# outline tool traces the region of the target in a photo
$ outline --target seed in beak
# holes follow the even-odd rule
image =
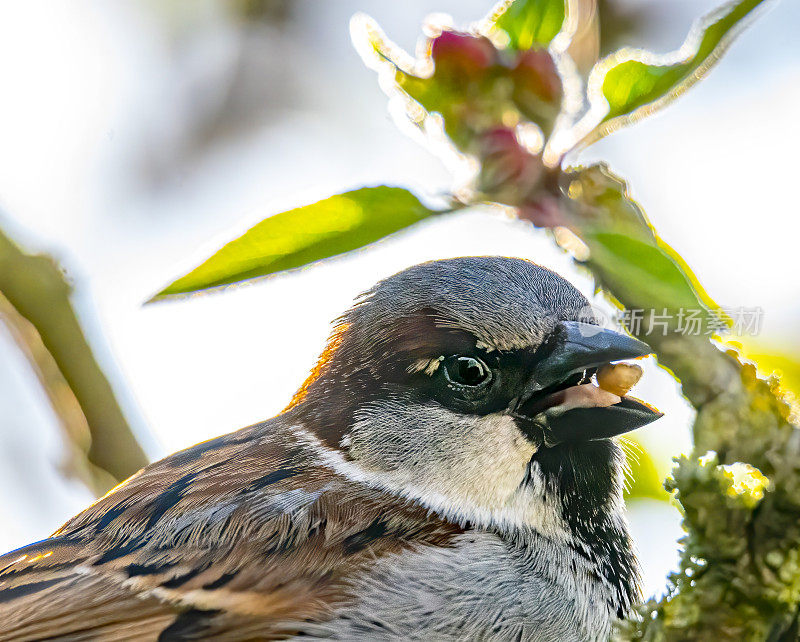
[[[620,363],[613,364],[609,363],[600,367],[597,372],[597,381],[600,388],[621,397],[626,395],[631,389],[640,379],[643,373],[643,369],[638,364]]]

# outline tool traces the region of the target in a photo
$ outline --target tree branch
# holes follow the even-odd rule
[[[57,264],[48,256],[26,254],[0,230],[0,313],[32,365],[61,423],[68,441],[73,449],[72,468],[95,492],[101,493],[147,464],[147,458],[132,432],[119,406],[109,383],[95,359],[70,302],[71,288],[65,281]]]

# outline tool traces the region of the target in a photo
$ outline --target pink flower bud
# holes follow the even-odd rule
[[[497,51],[488,39],[466,33],[451,31],[443,31],[440,36],[433,40],[431,54],[435,64],[437,74],[476,76],[496,62]]]
[[[520,53],[512,72],[512,76],[521,96],[527,93],[533,94],[536,98],[550,104],[560,105],[562,94],[562,84],[553,60],[548,51],[543,49],[532,49]]]

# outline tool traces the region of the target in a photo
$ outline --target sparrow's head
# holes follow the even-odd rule
[[[488,512],[506,509],[521,487],[551,488],[559,495],[573,494],[594,507],[618,507],[621,455],[611,438],[657,419],[661,415],[637,400],[600,389],[592,380],[597,369],[610,362],[644,356],[652,352],[646,344],[620,333],[599,328],[587,300],[572,285],[554,273],[526,260],[496,257],[468,257],[420,264],[379,282],[342,316],[316,369],[294,400],[291,409],[326,447],[339,449],[362,469],[431,496],[445,497]]]

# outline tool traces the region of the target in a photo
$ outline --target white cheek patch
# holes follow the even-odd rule
[[[555,540],[569,540],[571,535],[562,517],[558,501],[543,491],[543,479],[528,485],[524,483],[528,466],[535,449],[519,432],[512,418],[502,415],[484,417],[473,428],[484,437],[463,435],[468,425],[458,425],[461,445],[471,445],[469,451],[459,451],[454,442],[442,445],[444,449],[436,457],[411,468],[398,459],[389,466],[382,466],[349,450],[357,459],[346,459],[343,452],[324,446],[318,438],[301,426],[293,426],[291,430],[296,440],[314,452],[318,463],[352,481],[416,501],[441,515],[458,523],[469,523],[481,527],[530,528]],[[385,414],[382,421],[380,417],[367,417],[354,427],[355,432],[374,427],[386,432]],[[351,433],[348,443],[358,443]],[[444,413],[438,419],[443,422],[449,418]]]

